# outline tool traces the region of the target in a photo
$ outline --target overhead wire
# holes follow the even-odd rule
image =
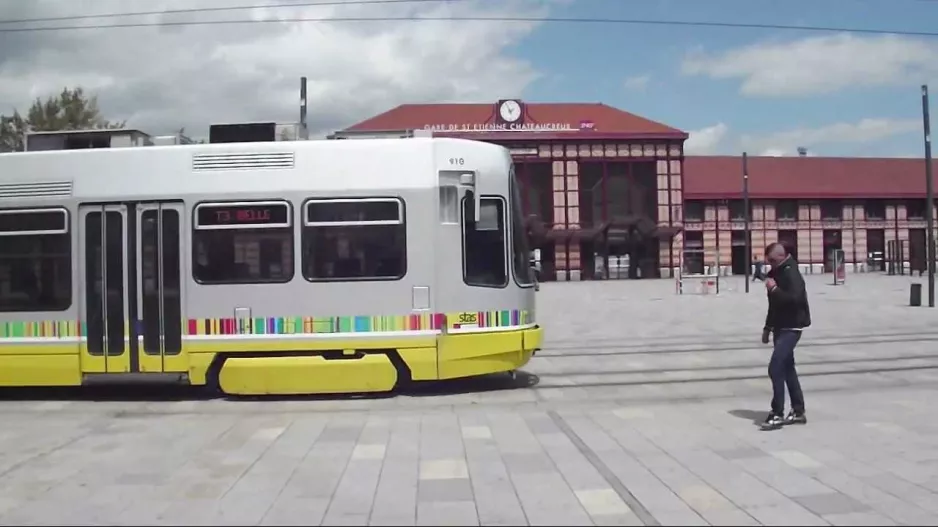
[[[286,2],[267,4],[248,4],[195,8],[144,11],[101,13],[81,15],[74,15],[0,20],[0,24],[44,23],[82,20],[144,16],[211,13],[226,12],[260,9],[284,9],[306,7],[316,7],[350,5],[414,4],[455,3],[466,3],[474,0],[320,0],[318,1]],[[938,0],[903,0],[907,2],[928,3],[938,3]],[[856,2],[880,2],[884,0],[852,0]],[[899,0],[887,0],[894,3]]]
[[[143,16],[172,15],[210,13],[227,12],[260,9],[282,9],[306,7],[318,7],[352,5],[410,4],[463,3],[471,0],[323,0],[319,1],[293,2],[270,4],[247,4],[198,8],[105,13],[81,15],[74,15],[0,20],[0,24],[14,24],[55,22]]]
[[[611,25],[638,25],[782,30],[814,32],[830,32],[927,37],[938,37],[938,31],[928,31],[840,26],[830,26],[691,20],[676,20],[600,17],[512,16],[467,16],[417,15],[360,17],[356,16],[318,17],[299,16],[268,19],[243,19],[157,21],[20,27],[2,27],[7,25],[26,24],[36,24],[110,18],[231,12],[258,9],[279,9],[352,5],[376,5],[465,3],[473,0],[321,0],[319,1],[239,5],[152,11],[123,12],[0,20],[0,33],[16,33],[124,29],[135,28],[304,23],[421,22],[500,22]],[[905,0],[915,2],[934,3],[938,0]]]
[[[106,30],[136,28],[237,25],[304,23],[353,23],[376,22],[498,22],[566,24],[613,25],[642,25],[657,26],[784,30],[814,32],[827,32],[927,37],[938,37],[938,32],[894,29],[781,24],[647,19],[513,16],[382,16],[380,17],[284,17],[267,20],[247,19],[192,21],[174,21],[37,27],[19,28],[0,27],[0,33],[21,33],[90,30]]]

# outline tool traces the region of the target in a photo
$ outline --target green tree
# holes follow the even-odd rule
[[[11,116],[0,116],[0,151],[22,151],[25,137],[26,131],[49,131],[103,129],[116,129],[125,127],[125,121],[113,122],[104,119],[101,115],[96,96],[88,96],[81,87],[70,89],[65,87],[60,94],[44,99],[38,98],[32,103],[24,118],[16,109]]]

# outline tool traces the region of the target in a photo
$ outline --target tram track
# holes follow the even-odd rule
[[[539,382],[533,389],[540,390],[548,390],[578,388],[622,387],[681,385],[738,382],[760,380],[767,380],[766,372],[760,374],[736,375],[726,375],[710,377],[681,378],[671,379],[650,379],[579,382],[569,384],[559,383],[555,384]],[[938,364],[926,366],[890,367],[861,369],[846,369],[817,372],[811,371],[799,372],[799,377],[803,378],[866,375],[872,374],[938,370]],[[903,386],[915,383],[903,382],[894,383],[898,386]],[[933,384],[934,380],[920,384]],[[707,397],[710,395],[702,395],[697,398]],[[829,391],[837,391],[835,388]]]
[[[699,343],[706,336],[698,335],[695,342],[656,342],[652,346],[637,341],[624,345],[603,339],[587,340],[581,345],[589,351],[575,352],[549,345],[529,363],[527,370],[538,377],[537,389],[642,386],[727,382],[742,382],[765,379],[768,356],[766,346],[755,342],[751,336],[735,336]],[[815,335],[799,344],[806,351],[798,359],[799,374],[804,377],[834,377],[938,370],[938,351],[930,351],[931,346],[914,345],[938,341],[938,332],[897,331],[896,332],[846,335],[838,334]],[[857,354],[855,350],[872,347],[897,347],[902,344],[919,349],[898,353]],[[676,356],[695,354],[704,365],[674,364]],[[824,348],[847,347],[851,350],[830,358],[823,357]],[[637,367],[629,367],[625,358],[639,358]],[[562,365],[582,358],[581,364]],[[741,361],[740,354],[744,354],[748,360]],[[665,364],[654,365],[658,358]],[[751,360],[756,353],[760,359]]]
[[[578,346],[567,346],[549,343],[537,353],[536,358],[596,357],[626,355],[673,354],[700,353],[752,350],[764,350],[766,346],[757,342],[756,337],[749,336],[744,339],[710,340],[701,341],[701,335],[695,342],[687,343],[635,343],[623,344],[610,339],[582,340]],[[865,346],[887,344],[938,342],[938,333],[906,333],[839,336],[813,336],[805,339],[798,344],[798,349],[840,346]],[[568,350],[582,349],[586,351],[568,352]]]
[[[695,345],[684,347],[672,341],[654,349],[632,343],[628,346],[611,345],[602,353],[570,353],[548,347],[520,371],[516,379],[499,375],[442,382],[398,392],[397,397],[331,398],[294,397],[286,408],[276,408],[275,413],[301,411],[311,412],[391,410],[396,411],[471,405],[583,403],[588,401],[681,400],[747,395],[759,391],[766,380],[767,349],[749,336]],[[856,348],[938,340],[938,334],[898,333],[889,334],[813,336],[804,347],[809,349],[798,362],[799,374],[806,379],[814,379],[812,390],[834,391],[876,389],[934,383],[938,376],[938,347],[930,353],[930,345],[895,355],[860,356],[846,351],[828,358],[824,356],[824,347],[851,346]],[[129,401],[128,415],[229,412],[236,411],[254,412],[253,399],[201,397],[190,389],[161,396],[152,393],[136,400],[142,407]],[[89,401],[88,397],[71,391],[52,396],[51,400]],[[91,400],[116,402],[128,398],[125,391],[111,397],[91,395]],[[706,364],[688,364],[679,354],[698,353]],[[638,357],[638,367],[629,367],[624,357]],[[40,404],[51,395],[44,390],[34,401]],[[583,357],[582,365],[567,362]],[[863,382],[848,381],[865,376]],[[659,356],[663,364],[654,364]],[[3,412],[24,410],[9,408]],[[914,372],[930,372],[923,376]],[[714,384],[723,384],[714,391]]]
[[[664,368],[657,370],[643,370],[597,371],[586,373],[548,373],[531,371],[538,379],[535,389],[576,387],[659,385],[703,383],[757,380],[767,379],[766,364],[754,365],[749,364],[701,368]],[[874,361],[862,360],[826,363],[822,362],[799,364],[799,377],[850,376],[868,374],[938,370],[938,356],[925,364],[914,364],[883,366],[872,365],[862,366]],[[894,364],[903,360],[897,359],[888,362]],[[592,380],[599,377],[611,380]],[[587,377],[591,379],[577,379],[577,377]]]
[[[765,387],[753,385],[752,381],[768,382],[763,364],[758,371],[747,372],[748,367],[726,368],[735,371],[718,375],[688,378],[642,378],[607,380],[566,379],[572,382],[555,382],[551,376],[531,370],[521,372],[515,381],[500,374],[489,378],[460,380],[427,392],[402,392],[393,397],[339,399],[302,397],[268,399],[248,398],[200,398],[186,397],[167,399],[149,397],[131,402],[122,398],[118,409],[107,403],[107,399],[95,399],[106,404],[76,408],[70,404],[57,408],[43,408],[41,413],[62,414],[108,414],[115,418],[143,418],[163,415],[268,414],[327,414],[337,412],[355,414],[379,412],[422,412],[447,408],[516,407],[549,408],[589,404],[592,408],[608,404],[622,405],[640,401],[644,403],[692,401],[750,396],[765,391]],[[938,359],[929,365],[829,369],[825,371],[800,371],[799,375],[805,379],[819,379],[818,385],[809,387],[812,393],[864,392],[869,390],[898,389],[919,386],[934,386],[934,380],[884,376],[871,382],[868,377],[863,383],[837,381],[860,376],[921,371],[938,372]],[[3,415],[32,414],[38,410],[27,405],[0,409]],[[723,390],[716,394],[702,386],[711,386],[716,383],[724,384]],[[80,403],[88,399],[67,397],[73,403]],[[270,406],[277,401],[285,401],[289,404]]]
[[[768,366],[764,361],[759,363],[728,364],[675,368],[671,367],[653,368],[640,368],[616,371],[607,369],[579,370],[566,370],[555,372],[537,373],[538,377],[564,377],[582,375],[648,374],[705,371],[713,371],[758,368],[764,369]],[[839,365],[843,364],[893,362],[911,360],[935,360],[935,366],[938,367],[938,353],[930,353],[890,357],[883,357],[869,358],[865,357],[810,361],[799,360],[796,365],[800,368],[810,368],[816,366]]]

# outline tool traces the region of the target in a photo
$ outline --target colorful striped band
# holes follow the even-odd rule
[[[531,318],[529,312],[521,310],[493,311],[452,313],[429,313],[393,316],[285,317],[227,318],[204,318],[182,320],[183,334],[189,336],[238,335],[286,335],[426,331],[442,330],[444,326],[453,329],[477,328],[482,329],[529,325]],[[87,335],[87,324],[83,321],[32,321],[28,322],[0,322],[0,338],[68,338],[83,337]],[[138,332],[143,329],[139,320],[136,325]],[[125,322],[125,334],[129,333],[129,323]]]

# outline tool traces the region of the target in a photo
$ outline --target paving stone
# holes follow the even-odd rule
[[[897,524],[888,518],[879,514],[868,512],[853,512],[855,513],[835,514],[831,514],[823,516],[824,520],[835,526],[892,526]]]
[[[729,500],[711,487],[703,484],[680,488],[677,492],[678,496],[693,509],[699,513],[703,513],[716,510],[725,510],[735,508]]]
[[[419,476],[421,480],[439,480],[465,478],[469,477],[467,465],[465,459],[443,459],[441,460],[423,461],[420,465],[420,471]]]
[[[487,426],[468,426],[462,428],[462,434],[465,439],[492,439],[492,434],[491,429]]]
[[[438,501],[436,502],[422,502],[418,503],[417,517],[417,525],[425,525],[429,526],[448,525],[458,526],[469,525],[479,525],[474,503],[471,501],[452,501],[448,502]]]
[[[751,447],[741,448],[726,450],[715,450],[716,453],[728,460],[747,460],[767,457],[769,454],[760,449]]]
[[[468,478],[462,478],[458,479],[437,479],[439,480],[428,479],[422,480],[418,489],[418,502],[450,502],[473,501],[473,491],[471,483]]]
[[[574,493],[585,510],[591,517],[604,516],[625,516],[633,512],[612,487],[605,489],[599,489],[579,490]]]
[[[352,460],[379,460],[384,458],[386,450],[386,446],[382,444],[364,444],[366,445],[359,444],[354,448],[352,455]]]
[[[804,473],[800,472],[778,459],[770,457],[756,459],[740,460],[733,462],[762,481],[789,497],[809,496],[817,494],[833,493],[834,491]]]
[[[404,460],[396,459],[386,459],[383,465],[375,495],[372,511],[372,518],[399,519],[412,523],[416,521],[416,506],[418,483],[418,469],[416,460]]]
[[[783,526],[800,525],[805,526],[828,525],[823,519],[815,515],[794,503],[783,504],[750,508],[745,509],[747,513],[763,525],[770,526]]]
[[[756,526],[761,524],[743,510],[735,508],[725,509],[712,509],[700,512],[701,517],[711,525],[726,526]]]
[[[516,453],[505,453],[501,457],[511,473],[528,474],[547,473],[554,472],[558,469],[547,454],[540,453],[520,454]]]
[[[810,511],[822,516],[832,514],[843,514],[870,511],[868,506],[843,494],[837,493],[834,494],[826,493],[825,494],[801,496],[793,499],[798,503]]]
[[[591,515],[592,523],[598,526],[640,526],[644,525],[640,518],[631,512],[626,514],[602,515]]]
[[[288,498],[276,500],[263,517],[261,525],[317,525],[322,522],[329,505],[330,500],[321,498]]]

